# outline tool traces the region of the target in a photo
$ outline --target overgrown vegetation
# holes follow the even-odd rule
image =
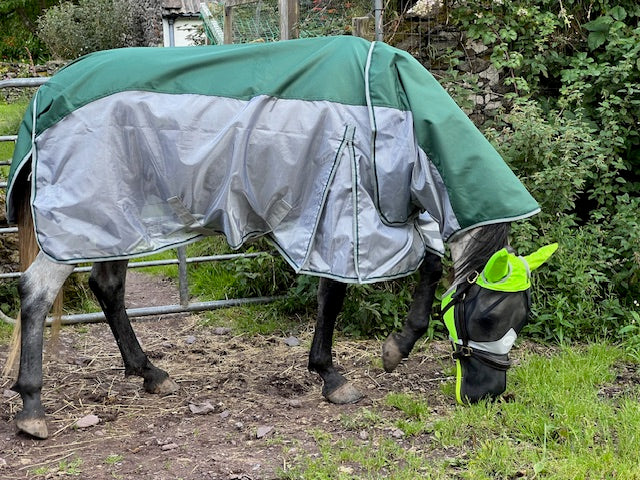
[[[0,60],[4,61],[24,59],[29,59],[36,62],[48,59],[49,53],[44,44],[35,33],[37,19],[44,9],[56,4],[59,0],[1,0],[0,5],[0,49]]]
[[[529,221],[514,224],[514,245],[524,253],[551,241],[560,242],[560,252],[537,276],[535,313],[528,333],[544,339],[579,340],[602,338],[619,339],[621,334],[629,337],[632,352],[638,355],[637,324],[640,293],[640,229],[637,224],[640,201],[640,137],[637,127],[640,116],[640,27],[640,6],[634,0],[587,2],[574,1],[528,0],[511,2],[467,1],[452,3],[451,19],[471,38],[492,47],[490,61],[503,72],[505,85],[510,86],[513,109],[507,116],[498,119],[487,132],[503,155],[541,204],[542,213]]]
[[[82,55],[101,50],[135,45],[141,34],[132,6],[125,0],[80,0],[76,2],[64,2],[49,8],[38,20],[38,35],[47,46],[54,57],[65,59],[74,59]]]

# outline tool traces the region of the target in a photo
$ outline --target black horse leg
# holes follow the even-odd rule
[[[385,371],[392,372],[403,359],[408,357],[417,340],[427,331],[430,319],[430,314],[434,299],[437,285],[442,275],[442,266],[440,257],[434,254],[427,254],[419,270],[420,274],[420,280],[415,290],[413,299],[406,322],[401,332],[391,334],[384,343],[382,350],[383,364]]]
[[[12,389],[20,393],[23,403],[23,410],[16,415],[16,426],[22,431],[38,438],[48,438],[48,432],[45,419],[45,413],[41,401],[41,392],[43,380],[42,363],[43,337],[44,323],[54,301],[64,282],[73,270],[73,266],[53,263],[40,253],[21,278],[19,284],[21,303],[21,345],[19,374],[16,382]]]
[[[147,392],[163,394],[175,392],[178,387],[165,371],[154,366],[143,351],[134,332],[125,309],[124,297],[127,261],[100,262],[94,264],[89,282],[90,287],[96,296],[102,308],[121,353],[125,368],[125,375],[136,375],[144,378],[144,388]]]
[[[309,356],[308,370],[317,372],[321,377],[324,383],[322,393],[325,398],[333,403],[342,404],[355,402],[362,398],[362,394],[354,387],[334,367],[332,359],[332,346],[333,336],[336,319],[342,307],[346,291],[346,285],[329,279],[321,278],[319,283],[318,294],[318,310],[316,326],[312,345]]]

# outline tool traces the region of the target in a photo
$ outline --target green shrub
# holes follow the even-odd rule
[[[582,340],[598,337],[617,338],[618,331],[633,322],[633,313],[640,295],[639,274],[640,230],[638,223],[640,196],[630,194],[624,176],[627,172],[624,162],[616,160],[615,147],[605,141],[608,133],[596,129],[592,123],[578,116],[550,112],[546,115],[534,103],[525,103],[512,111],[504,128],[487,132],[508,162],[520,176],[541,205],[543,211],[529,221],[514,224],[513,242],[518,251],[526,253],[546,243],[558,240],[560,248],[547,267],[536,271],[534,293],[534,317],[528,328],[529,333],[545,339]]]
[[[486,132],[541,205],[542,213],[528,221],[514,224],[513,244],[520,252],[528,252],[543,244],[558,240],[560,249],[548,266],[535,274],[533,321],[528,328],[529,333],[545,339],[582,340],[603,337],[626,340],[632,353],[638,352],[638,301],[640,297],[640,229],[637,224],[640,201],[640,133],[637,127],[640,120],[640,5],[634,0],[603,0],[596,2],[542,0],[480,1],[462,0],[451,5],[450,20],[469,37],[490,47],[487,57],[500,72],[515,107],[505,119],[497,119],[492,129]]]
[[[140,37],[139,26],[135,20],[134,11],[126,0],[79,0],[78,4],[70,2],[62,3],[50,8],[38,19],[38,35],[50,50],[53,56],[65,59],[74,59],[82,55],[101,50],[135,45]]]
[[[47,59],[49,54],[45,45],[33,34],[37,18],[44,9],[58,2],[58,0],[1,0],[0,5],[0,39],[0,57],[1,61],[24,60],[41,61]]]
[[[372,337],[383,338],[393,331],[401,328],[408,312],[412,296],[412,282],[408,279],[400,280],[369,285],[352,286],[348,290],[341,316],[340,329],[347,334],[359,337]]]

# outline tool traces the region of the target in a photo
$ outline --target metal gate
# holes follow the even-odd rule
[[[222,308],[241,305],[267,303],[280,297],[263,297],[230,299],[200,302],[191,302],[190,298],[187,274],[187,268],[188,264],[218,261],[226,261],[241,258],[254,258],[262,253],[244,253],[191,257],[187,257],[185,247],[178,247],[177,252],[177,259],[138,261],[129,262],[128,268],[139,268],[166,265],[177,265],[179,282],[180,304],[144,307],[127,309],[127,313],[130,318],[168,314],[207,311]],[[0,88],[13,88],[38,87],[47,81],[49,77],[38,77],[36,78],[20,78],[5,80],[0,80]],[[89,323],[97,323],[105,320],[104,314],[100,312],[83,314],[62,315],[62,324]],[[15,279],[21,276],[21,272],[11,272],[7,273],[0,273],[0,280]],[[17,227],[5,227],[0,229],[0,235],[17,233]],[[0,136],[0,142],[15,142],[17,135]],[[89,272],[92,267],[76,267],[72,272],[77,273]],[[8,317],[0,311],[0,320],[10,323],[15,323],[15,320]],[[0,161],[0,166],[10,166],[10,160]],[[0,182],[0,187],[4,190],[7,186],[6,182]],[[48,319],[46,324],[51,324],[52,320]]]

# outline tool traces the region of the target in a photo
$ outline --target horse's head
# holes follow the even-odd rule
[[[508,354],[530,313],[530,274],[548,259],[557,248],[557,244],[551,244],[526,257],[518,257],[504,248],[493,254],[481,272],[475,272],[467,277],[465,282],[458,284],[446,294],[442,301],[444,319],[454,348],[453,357],[456,362],[456,396],[459,403],[473,403],[483,398],[495,398],[506,390],[506,372],[510,365]]]

